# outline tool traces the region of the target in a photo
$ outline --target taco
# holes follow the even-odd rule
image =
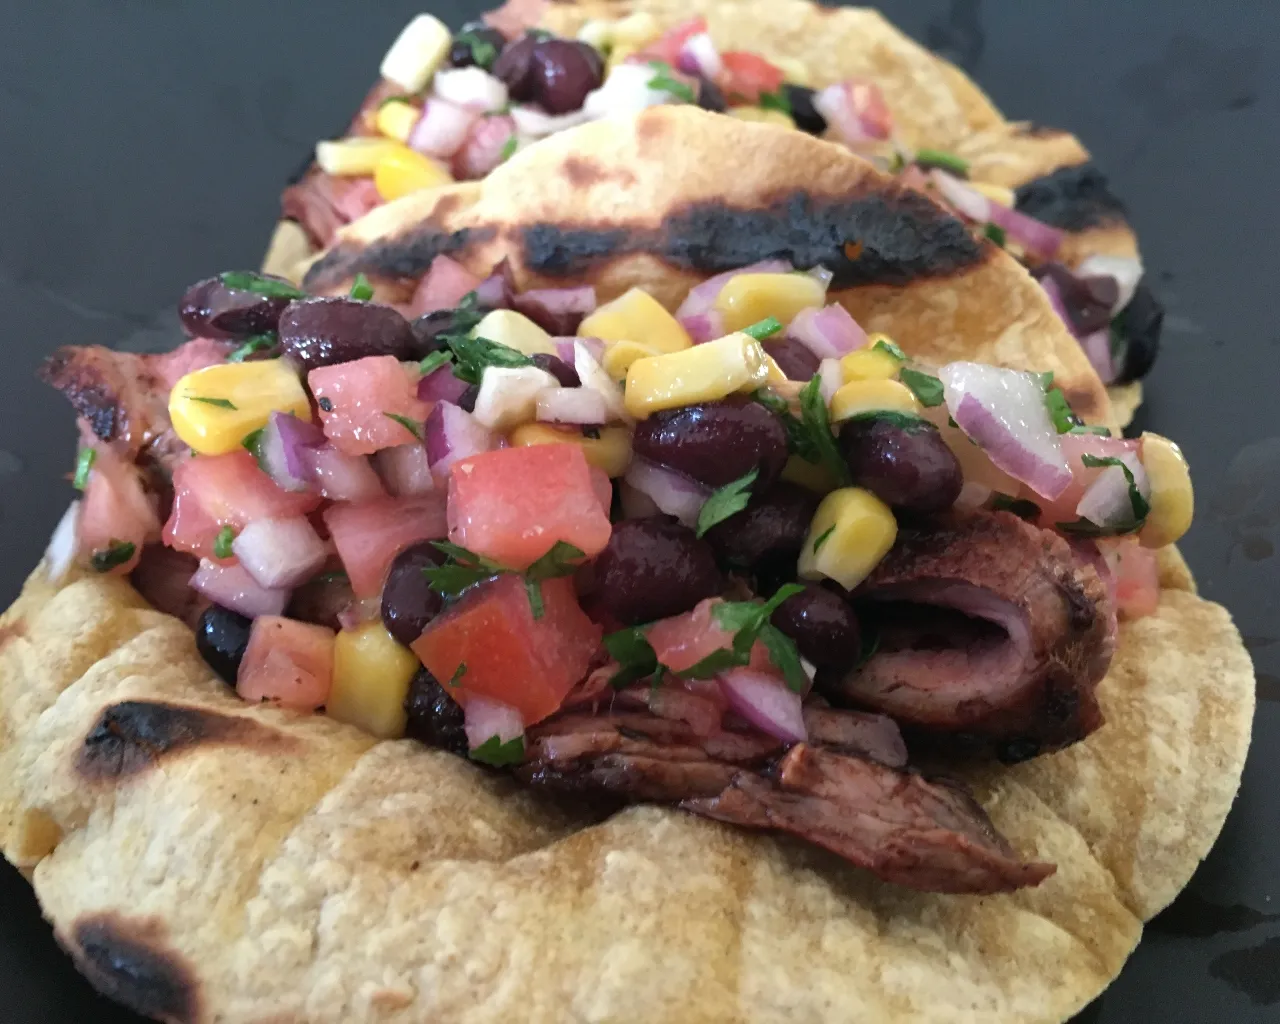
[[[590,127],[522,155],[482,185],[454,188],[432,208],[415,195],[372,215],[402,229],[380,243],[362,220],[312,272],[354,278],[345,295],[312,296],[277,278],[230,272],[192,286],[180,306],[191,339],[163,357],[66,348],[43,371],[82,416],[76,501],[19,601],[0,621],[0,845],[31,880],[61,942],[102,991],[159,1020],[735,1020],[1058,1021],[1084,1006],[1119,970],[1147,920],[1181,888],[1216,836],[1239,783],[1252,714],[1252,668],[1226,611],[1199,598],[1172,544],[1191,520],[1190,480],[1176,445],[1151,433],[1130,442],[1083,422],[1049,373],[944,357],[949,345],[1052,367],[1076,349],[1042,294],[1005,251],[977,242],[943,210],[839,148],[692,111],[664,110]],[[715,204],[700,193],[720,172],[701,161],[650,175],[640,150],[725,129],[754,157]],[[409,264],[434,247],[426,273],[477,274],[467,295],[410,322],[380,296],[417,289]],[[771,229],[789,211],[788,264],[756,265],[731,229],[695,239],[679,221]],[[555,211],[570,160],[591,171],[579,205],[614,226]],[[822,265],[857,224],[876,273]],[[930,322],[953,339],[904,351],[888,332]],[[676,306],[725,332],[695,344]],[[548,289],[532,252],[565,261]],[[817,362],[804,383],[781,369]]]
[[[468,25],[455,37],[430,14],[415,18],[387,54],[381,77],[341,139],[320,142],[316,161],[284,193],[285,217],[265,266],[287,273],[306,252],[331,243],[338,228],[392,198],[450,181],[482,178],[518,149],[585,121],[658,104],[690,103],[745,119],[776,121],[845,145],[950,205],[977,234],[997,239],[1029,265],[1111,392],[1122,422],[1128,422],[1141,397],[1138,380],[1150,370],[1157,348],[1164,310],[1144,281],[1136,240],[1121,205],[1081,144],[1069,133],[1005,119],[964,74],[909,40],[869,8],[830,9],[798,0],[763,2],[636,0],[567,3],[515,0],[480,23]]]

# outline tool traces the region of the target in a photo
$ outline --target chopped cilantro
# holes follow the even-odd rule
[[[873,420],[880,420],[895,426],[908,429],[920,427],[922,423],[928,422],[919,417],[911,414],[902,413],[890,410],[874,410],[852,416],[842,422],[849,422]]]
[[[90,473],[96,460],[97,454],[95,448],[82,448],[78,454],[75,472],[73,478],[73,485],[77,490],[82,491],[86,489]]]
[[[713,492],[704,504],[698,515],[697,526],[697,534],[700,538],[712,527],[741,511],[747,506],[751,496],[751,485],[754,484],[759,474],[758,468],[753,468],[748,473]]]
[[[454,45],[462,45],[467,47],[470,52],[472,61],[484,70],[488,71],[499,56],[499,50],[495,44],[477,33],[475,28],[467,27],[454,38]]]
[[[546,580],[571,575],[577,570],[585,556],[585,552],[575,546],[563,541],[558,541],[551,549],[527,568],[524,573],[525,586],[534,620],[541,619],[545,611],[541,589],[542,582]]]
[[[422,377],[428,376],[439,368],[452,362],[454,357],[451,352],[444,350],[429,353],[419,364],[419,371]]]
[[[228,399],[200,396],[186,394],[182,397],[189,401],[197,402],[224,409],[235,411],[237,407]]]
[[[448,557],[446,563],[440,566],[424,568],[422,571],[431,588],[446,597],[455,597],[474,584],[501,574],[507,571],[499,564],[452,543],[444,541],[435,541],[433,546]]]
[[[525,745],[523,736],[516,737],[504,744],[500,740],[496,734],[469,752],[469,758],[494,767],[501,767],[518,764],[524,759]]]
[[[1021,499],[999,492],[994,492],[990,502],[992,510],[1005,510],[1025,520],[1034,520],[1038,518],[1041,512],[1039,505],[1027,499]]]
[[[408,417],[398,414],[387,412],[383,412],[386,417],[396,422],[408,431],[418,440],[422,440],[422,426]]]
[[[262,444],[265,431],[265,428],[259,428],[245,436],[241,443],[243,448],[249,452],[255,458],[260,468],[266,471],[263,465],[263,457]]]
[[[944,391],[942,383],[938,377],[905,366],[900,372],[899,376],[902,383],[912,391],[924,407],[936,407],[944,402]]]
[[[266,297],[296,299],[307,298],[307,293],[284,281],[251,272],[225,272],[219,276],[221,281],[228,289],[249,291]]]
[[[848,467],[835,445],[831,430],[827,406],[820,391],[821,381],[820,375],[815,375],[800,393],[802,421],[811,441],[812,449],[819,457],[818,461],[827,466],[840,485],[849,485],[850,479]]]
[[[509,136],[500,153],[500,162],[505,163],[514,155],[518,147],[518,138],[514,133]]]
[[[872,349],[885,352],[900,362],[905,362],[907,357],[904,351],[894,342],[890,339],[881,337],[872,347]]]
[[[1073,434],[1089,434],[1107,437],[1112,437],[1111,429],[1101,425],[1080,424],[1078,423],[1070,428],[1067,432]]]
[[[1053,386],[1054,380],[1054,375],[1053,371],[1045,371],[1033,374],[1039,381],[1043,389],[1047,391]]]
[[[812,545],[812,551],[815,555],[829,539],[835,530],[837,524],[833,524],[815,539]]]
[[[1080,422],[1071,409],[1066,397],[1060,389],[1053,388],[1045,392],[1045,405],[1056,431],[1060,434],[1068,432]]]
[[[774,317],[769,317],[743,329],[742,331],[758,341],[762,341],[780,332],[783,328],[783,324]]]
[[[984,228],[984,233],[985,237],[1003,249],[1006,246],[1007,238],[1006,230],[1002,227],[993,223],[987,223]]]
[[[670,65],[661,61],[650,61],[649,66],[656,74],[647,84],[648,89],[663,91],[686,103],[696,103],[697,99],[695,92],[689,85],[673,77],[673,72]]]
[[[272,333],[265,333],[250,337],[228,355],[228,361],[234,363],[243,362],[250,356],[262,351],[266,351],[274,347],[278,342],[277,336]]]
[[[460,662],[449,680],[446,684],[451,688],[455,688],[460,685],[463,678],[467,672],[467,666],[465,662]]]
[[[105,573],[126,563],[131,560],[136,552],[136,545],[132,542],[128,542],[112,539],[106,549],[94,551],[90,559],[91,568],[100,573]]]
[[[411,94],[394,94],[386,97],[379,102],[377,109],[380,111],[389,104],[394,102],[407,103],[413,103],[418,98]]]
[[[446,335],[446,340],[455,355],[454,375],[467,383],[480,384],[484,369],[490,366],[505,367],[520,367],[533,365],[532,359],[515,349],[483,338],[453,335]]]
[[[1133,518],[1132,524],[1128,524],[1119,532],[1131,532],[1142,525],[1150,511],[1150,505],[1139,489],[1132,469],[1119,457],[1099,457],[1087,453],[1081,456],[1081,463],[1087,468],[1118,467],[1122,472],[1127,482],[1130,502]]]
[[[610,680],[610,686],[620,689],[641,678],[652,677],[655,684],[660,680],[662,669],[657,660],[656,654],[646,638],[642,627],[630,627],[606,635],[603,642],[610,655],[619,665],[620,669]]]
[[[923,148],[916,151],[914,162],[919,166],[940,168],[960,177],[967,177],[970,167],[970,162],[948,151],[927,148]]]
[[[357,273],[351,287],[349,294],[350,298],[357,301],[367,302],[373,298],[374,291],[367,278],[363,273]]]
[[[763,92],[759,95],[758,106],[766,110],[776,110],[790,117],[793,115],[792,105],[789,96],[783,89],[775,93]]]
[[[236,537],[236,530],[230,525],[223,527],[216,536],[214,543],[214,556],[220,559],[230,558],[233,554],[232,545]]]

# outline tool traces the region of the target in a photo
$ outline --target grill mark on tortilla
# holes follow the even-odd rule
[[[126,701],[106,707],[95,724],[87,733],[76,760],[75,770],[82,778],[92,781],[114,781],[138,774],[157,764],[161,759],[189,749],[215,744],[285,750],[293,741],[258,722],[245,717],[230,716],[199,708],[144,701]]]
[[[136,1012],[172,1024],[185,1024],[200,1018],[198,987],[190,967],[170,949],[165,948],[167,935],[164,925],[156,919],[129,920],[112,912],[86,916],[76,922],[71,953],[79,968],[100,992]]]
[[[26,633],[24,623],[19,619],[8,625],[0,626],[0,651],[7,647],[9,643],[16,639],[23,637]]]
[[[494,238],[495,228],[466,228],[451,232],[425,228],[405,235],[381,239],[369,245],[342,241],[311,266],[306,273],[303,283],[304,290],[319,293],[350,280],[359,272],[377,278],[416,279],[425,273],[436,256],[456,254],[475,244]],[[442,216],[448,211],[437,207],[436,216]]]
[[[804,191],[791,192],[752,208],[737,208],[716,202],[697,203],[670,211],[657,229],[629,228],[613,222],[596,225],[539,223],[521,229],[526,264],[533,272],[552,277],[585,277],[600,263],[628,254],[653,255],[680,269],[708,275],[739,268],[768,258],[782,258],[803,269],[821,264],[834,272],[833,287],[839,289],[872,284],[905,285],[921,277],[942,277],[967,268],[986,258],[983,247],[952,217],[911,189],[882,189],[834,197],[813,195]]]
[[[612,181],[624,187],[634,185],[636,180],[635,173],[624,167],[612,167],[598,163],[588,157],[575,154],[567,157],[563,165],[563,174],[570,184],[577,188],[586,188],[593,185]]]
[[[1108,178],[1093,164],[1088,162],[1074,166],[1063,167],[1018,187],[1015,192],[1017,211],[1058,228],[1075,232],[1112,225],[1125,219],[1126,211],[1122,202],[1109,188]]]

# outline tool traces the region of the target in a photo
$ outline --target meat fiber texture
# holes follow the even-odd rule
[[[1198,598],[1171,550],[1159,612],[1122,628],[1117,658],[1098,692],[1109,724],[1081,745],[1012,769],[990,767],[966,777],[994,822],[1023,856],[1057,863],[1058,873],[1036,888],[989,898],[928,895],[889,886],[816,849],[657,808],[633,808],[603,820],[576,814],[458,758],[406,742],[379,742],[333,721],[244,704],[203,665],[186,626],[147,607],[128,585],[114,578],[80,577],[53,587],[40,567],[0,624],[0,841],[7,857],[27,874],[60,940],[99,989],[145,1014],[180,1022],[527,1022],[1060,1021],[1088,1002],[1115,976],[1149,918],[1182,887],[1215,838],[1237,787],[1254,706],[1251,666],[1225,610]]]

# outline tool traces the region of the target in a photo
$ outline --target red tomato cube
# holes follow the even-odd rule
[[[535,620],[523,578],[505,574],[470,591],[430,624],[412,648],[426,667],[464,707],[470,695],[483,696],[516,708],[528,726],[556,712],[571,689],[583,678],[602,640],[602,629],[589,620],[578,605],[570,578],[551,579],[541,583],[543,614]]]
[[[431,494],[399,499],[386,498],[355,504],[336,504],[324,511],[323,519],[345,568],[356,596],[362,598],[377,596],[381,591],[392,561],[404,549],[420,541],[431,539],[443,539],[447,534],[444,500],[440,494]]]
[[[239,529],[258,518],[293,518],[305,515],[319,506],[322,498],[314,493],[285,491],[260,469],[255,459],[245,450],[216,456],[196,456],[179,465],[174,471],[175,511],[179,500],[190,497],[219,527],[229,525]],[[199,518],[192,509],[193,523]]]
[[[431,406],[417,398],[417,368],[404,366],[392,356],[372,356],[349,362],[317,368],[308,374],[308,383],[316,398],[324,431],[338,449],[349,455],[367,455],[383,449],[416,442]]]
[[[718,83],[730,104],[757,104],[762,93],[775,93],[782,87],[785,77],[783,71],[761,56],[746,51],[730,51],[722,54],[723,69]]]
[[[1112,583],[1118,616],[1123,619],[1131,620],[1154,614],[1159,608],[1159,570],[1157,550],[1142,547],[1135,537],[1099,540],[1098,547],[1112,573]]]
[[[277,616],[260,616],[254,620],[250,638],[237,675],[237,692],[247,703],[270,702],[300,711],[314,711],[327,701],[332,683],[335,634],[332,629]]]
[[[1076,508],[1087,489],[1103,471],[1104,467],[1086,467],[1081,459],[1087,454],[1097,457],[1117,457],[1126,453],[1139,453],[1139,441],[1091,434],[1067,434],[1058,436],[1063,453],[1073,475],[1073,481],[1057,499],[1049,501],[1025,488],[1022,496],[1036,503],[1041,509],[1040,525],[1051,529],[1056,523],[1073,522],[1078,518]]]
[[[713,613],[714,608],[722,602],[722,598],[711,598],[699,602],[692,611],[655,622],[646,631],[646,637],[662,665],[676,673],[685,671],[718,650],[732,648],[734,635],[719,624]],[[752,649],[749,666],[763,670],[773,670],[766,646],[757,640]]]
[[[155,511],[143,488],[137,470],[124,462],[110,449],[103,445],[97,445],[95,462],[84,494],[78,531],[78,548],[86,556],[111,549],[114,544],[125,543],[134,544],[133,556],[110,571],[118,574],[127,573],[135,567],[144,544],[159,534],[160,526]]]
[[[590,468],[580,447],[568,443],[499,449],[457,461],[450,478],[448,508],[451,541],[513,569],[525,569],[561,540],[580,549],[590,558],[605,548],[612,532],[607,508],[602,506]]]

